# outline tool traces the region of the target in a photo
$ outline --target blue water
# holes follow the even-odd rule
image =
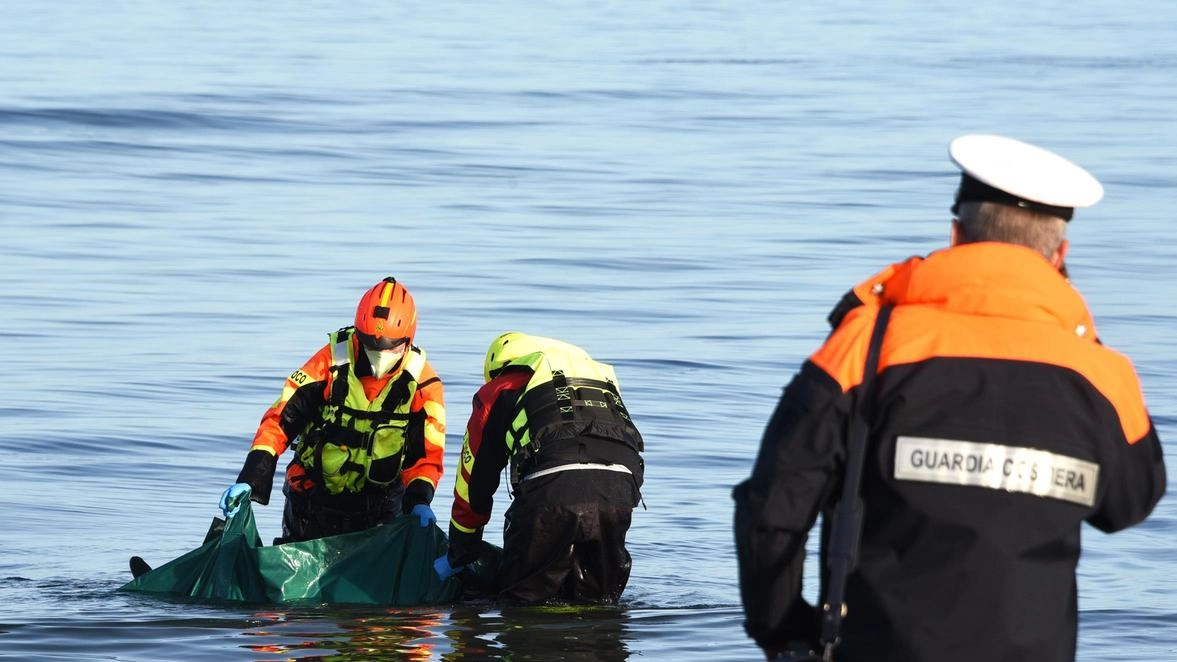
[[[763,426],[784,383],[824,335],[824,314],[847,287],[891,261],[944,246],[956,176],[946,144],[962,133],[994,132],[1036,142],[1084,164],[1104,182],[1108,195],[1072,222],[1069,267],[1094,311],[1102,340],[1134,358],[1172,466],[1177,432],[1177,269],[1171,239],[1176,203],[1177,9],[1167,3],[883,2],[412,3],[319,1],[295,3],[10,0],[0,25],[0,455],[6,463],[0,509],[0,658],[26,660],[406,659],[752,660],[759,654],[742,633],[732,545],[730,487],[748,474]],[[349,319],[360,291],[389,273],[409,285],[421,309],[418,339],[447,385],[449,469],[435,507],[448,512],[457,452],[487,342],[508,328],[561,337],[616,365],[627,403],[647,441],[646,510],[637,511],[629,539],[635,568],[620,609],[552,614],[462,605],[412,610],[280,609],[187,603],[119,593],[132,553],[158,564],[196,546],[240,465],[259,419],[288,374]],[[1177,660],[1177,500],[1165,499],[1146,524],[1110,537],[1088,528],[1079,572],[1082,660]],[[263,536],[278,533],[281,506],[258,509]],[[487,538],[500,541],[503,493]]]

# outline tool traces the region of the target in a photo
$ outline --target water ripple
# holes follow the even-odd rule
[[[30,109],[7,107],[0,107],[0,126],[52,126],[57,125],[96,128],[135,129],[212,129],[230,131],[239,131],[243,130],[280,132],[305,131],[312,129],[312,125],[302,122],[247,115],[215,115],[204,113],[168,110],[123,108],[98,109],[92,108],[40,108]]]

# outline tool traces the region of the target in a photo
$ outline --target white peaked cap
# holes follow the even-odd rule
[[[1072,209],[1091,206],[1103,198],[1103,187],[1095,177],[1076,164],[1052,152],[1018,140],[996,135],[971,134],[959,137],[952,141],[948,149],[951,160],[963,170],[961,189],[958,193],[958,203],[963,200],[990,200],[1039,210],[1069,219]],[[1000,199],[984,195],[985,186],[977,187],[969,178],[1007,195],[1013,199]]]

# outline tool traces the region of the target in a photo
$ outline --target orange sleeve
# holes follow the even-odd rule
[[[251,450],[263,450],[279,457],[287,448],[294,437],[301,433],[312,417],[318,414],[325,399],[325,395],[330,377],[331,347],[327,344],[287,378],[279,397],[264,413],[252,443]]]
[[[418,381],[419,386],[413,398],[411,413],[424,412],[424,455],[412,465],[404,468],[402,472],[402,480],[405,487],[414,480],[425,480],[436,490],[444,471],[444,454],[446,423],[443,384],[431,364],[427,360]]]

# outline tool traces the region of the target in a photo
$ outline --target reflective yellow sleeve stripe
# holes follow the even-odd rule
[[[446,427],[445,407],[440,403],[432,400],[428,400],[422,405],[427,417],[425,434],[426,432],[426,440],[438,446],[444,447],[444,438]]]
[[[455,496],[463,501],[469,502],[469,485],[459,473],[455,481]]]
[[[445,422],[445,409],[443,404],[433,400],[425,400],[423,407],[427,415],[439,421],[443,426]]]
[[[251,452],[255,450],[262,450],[270,454],[275,456],[277,455],[275,451],[272,447],[265,445],[253,445],[250,449]]]
[[[455,480],[455,496],[468,504],[469,502],[469,486],[466,476],[471,475],[474,463],[474,458],[469,448],[469,433],[464,434],[460,465]]]
[[[437,483],[426,475],[422,475],[415,478],[410,483],[420,480],[425,482],[428,484],[436,491]]]
[[[297,389],[297,386],[292,385],[290,381],[287,381],[282,390],[278,398],[272,403],[271,408],[276,407],[292,398]]]
[[[271,406],[271,408],[275,408],[291,399],[297,390],[299,388],[313,380],[303,369],[298,369],[291,374],[284,383],[281,393]]]
[[[455,520],[451,518],[450,522],[450,526],[454,528],[459,531],[466,533],[475,533],[479,530],[476,528],[468,528],[460,524]]]

